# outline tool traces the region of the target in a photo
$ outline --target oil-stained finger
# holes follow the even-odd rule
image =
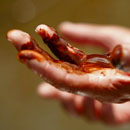
[[[58,36],[57,32],[51,27],[48,26],[44,24],[41,24],[43,25],[39,25],[36,29],[36,31],[43,39],[43,40],[48,46],[55,55],[61,60],[62,60],[72,63],[76,64],[80,64],[85,61],[86,61],[86,57],[87,57],[85,53],[78,49],[74,47],[73,47],[67,42]]]
[[[12,43],[16,48],[18,51],[25,50],[33,50],[38,52],[42,55],[46,56],[46,58],[51,59],[53,59],[48,53],[41,48],[31,36],[27,33],[20,30],[13,29],[15,30],[11,30],[7,33],[7,37],[6,35],[8,41]]]

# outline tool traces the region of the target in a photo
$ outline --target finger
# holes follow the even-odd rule
[[[113,113],[114,117],[114,120],[115,124],[125,124],[128,123],[126,124],[130,123],[130,112],[129,108],[130,106],[130,102],[125,102],[127,103],[119,104],[112,104]]]
[[[86,61],[86,54],[78,49],[74,47],[73,47],[68,43],[58,36],[57,32],[51,27],[50,27],[46,25],[42,24],[43,25],[39,25],[36,29],[36,31],[43,39],[43,40],[48,46],[55,55],[61,60],[62,60],[72,63],[77,64],[81,64],[82,61],[83,63],[85,59]]]
[[[117,45],[112,51],[109,55],[108,57],[109,57],[111,62],[115,67],[123,70],[123,66],[121,66],[123,61],[123,54],[122,47],[119,45]]]
[[[8,41],[12,43],[16,48],[18,51],[22,50],[22,48],[25,48],[21,46],[27,45],[25,44],[28,43],[26,44],[30,43],[31,39],[30,35],[26,33],[19,30],[12,30],[8,32],[6,37]],[[31,43],[29,47],[30,48],[34,48],[33,44]]]
[[[129,110],[130,102],[126,102],[128,103],[118,104],[102,104],[102,108],[100,109],[101,113],[101,118],[100,118],[104,123],[114,125],[121,125],[126,124],[130,122],[130,114]]]
[[[130,42],[130,33],[129,29],[123,28],[124,27],[112,26],[102,26],[94,24],[84,24],[80,23],[78,24],[76,23],[64,22],[59,26],[59,30],[63,35],[64,36],[70,40],[76,42],[76,43],[92,45],[96,45],[101,46],[107,49],[108,50],[112,50],[114,46],[120,44],[124,46],[124,44],[129,44]]]
[[[57,99],[63,101],[67,101],[72,100],[72,99],[74,96],[75,95],[67,92],[61,91],[56,88],[52,85],[48,83],[44,82],[45,83],[41,83],[38,87],[38,93],[40,97],[50,99]]]
[[[100,120],[99,119],[99,117],[97,116],[95,104],[95,100],[94,100],[91,98],[88,97],[84,99],[84,104],[83,102],[84,108],[84,117],[92,121]]]
[[[18,51],[25,50],[33,50],[40,53],[40,54],[44,56],[48,59],[53,59],[48,53],[41,48],[40,47],[36,42],[28,33],[18,30],[14,29],[15,30],[12,30],[8,32],[6,38],[7,36],[7,40],[13,44],[16,48]]]
[[[61,91],[55,88],[55,87],[48,83],[44,82],[45,83],[42,83],[38,86],[38,90],[37,90],[40,97],[48,99],[59,99],[60,95],[59,97]]]

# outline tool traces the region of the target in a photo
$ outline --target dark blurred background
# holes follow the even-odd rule
[[[37,95],[37,85],[42,81],[39,77],[29,70],[23,65],[18,62],[16,56],[17,53],[15,49],[6,39],[6,32],[11,29],[15,28],[20,29],[32,34],[40,44],[42,47],[42,41],[39,36],[37,36],[34,30],[37,25],[43,23],[50,25],[56,28],[60,23],[64,21],[81,22],[87,23],[108,24],[112,24],[130,27],[130,0],[0,0],[0,73],[1,71],[0,80],[0,130],[67,130],[65,129],[74,130],[117,130],[130,130],[130,125],[125,126],[121,127],[110,127],[106,126],[101,123],[88,122],[87,120],[80,118],[73,117],[65,112],[57,101],[53,101],[42,99]],[[96,52],[95,49],[87,48],[87,53],[92,53]],[[47,46],[43,48],[47,50]]]

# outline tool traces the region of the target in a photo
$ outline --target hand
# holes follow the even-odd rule
[[[100,81],[100,72],[99,76],[92,72],[97,72],[97,64],[93,67],[96,71],[91,71],[91,68],[87,68],[92,75],[92,77],[87,73],[88,78],[84,78],[88,81],[82,81],[82,75],[79,76],[79,69],[77,72],[77,66],[70,64],[71,63],[78,65],[81,65],[81,63],[86,63],[86,55],[81,51],[68,45],[64,40],[58,37],[58,36],[52,28],[48,28],[48,26],[38,26],[36,30],[38,34],[40,34],[53,52],[54,54],[65,61],[69,61],[70,63],[63,62],[59,61],[56,61],[37,45],[35,41],[26,33],[17,30],[11,31],[7,34],[8,40],[12,42],[16,47],[19,52],[19,59],[23,62],[27,64],[30,68],[36,71],[43,77],[60,89],[62,89],[61,86],[67,91],[68,90],[73,92],[84,93],[86,92],[77,90],[78,86],[75,84],[81,84],[80,89],[82,89],[82,82],[87,83],[85,88],[87,91],[87,94],[91,97],[93,97],[103,101],[114,102],[123,102],[129,100],[129,95],[128,97],[130,91],[128,87],[124,89],[124,84],[129,86],[129,75],[126,73],[117,69],[111,67],[110,68],[111,64],[106,64],[110,66],[105,69],[103,65],[101,71],[107,75],[105,80]],[[126,107],[129,103],[119,105],[115,104],[109,105],[111,104],[103,104],[98,101],[85,97],[64,93],[66,92],[61,92],[46,84],[43,84],[39,92],[41,95],[52,98],[56,97],[62,100],[65,107],[74,112],[81,113],[85,116],[91,119],[95,119],[99,120],[100,119],[108,123],[125,123],[129,121],[129,114],[128,109],[126,112]],[[126,43],[129,42],[129,30],[123,28],[117,27],[102,27],[90,25],[76,25],[65,23],[60,26],[62,33],[69,39],[81,43],[92,43],[96,45],[104,46],[107,50],[111,50],[115,46],[122,42],[123,52],[123,61],[123,67],[129,69],[129,54],[128,56],[129,49],[129,45]],[[108,78],[113,73],[113,69],[116,73],[116,76],[114,72],[113,78],[114,80],[113,84],[118,85],[119,89],[115,90],[115,86],[110,87],[106,83],[108,80],[113,81]],[[68,75],[69,78],[63,78],[64,70],[70,73],[72,72],[77,74],[75,75]],[[41,90],[47,89],[45,90],[51,89],[51,94],[47,90],[46,94],[42,91]],[[62,49],[54,46],[61,44]],[[121,113],[116,116],[116,113],[117,109]],[[87,80],[92,78],[93,76],[95,80],[91,81]],[[86,106],[93,109],[85,110]],[[77,81],[78,77],[74,79],[78,74],[80,80]],[[74,109],[71,107],[69,107],[70,101]],[[108,108],[112,110],[108,115]],[[105,58],[106,61],[109,62],[108,58]],[[67,46],[67,50],[63,48]],[[110,74],[106,74],[109,70]],[[56,73],[60,73],[57,76]],[[113,52],[118,52],[117,50]],[[120,55],[116,58],[118,59]],[[113,115],[113,120],[111,119]],[[98,84],[95,82],[98,81]],[[121,37],[123,34],[123,38]],[[115,101],[115,97],[117,98]],[[66,95],[68,96],[61,96]],[[74,86],[74,88],[71,87]]]

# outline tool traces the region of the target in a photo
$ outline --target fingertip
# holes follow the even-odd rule
[[[91,26],[91,25],[87,23],[83,24],[85,23],[79,23],[67,21],[63,22],[58,26],[59,31],[63,31],[64,32],[68,31],[69,33],[69,31],[72,32],[70,31],[75,32],[75,29],[77,32],[80,31],[82,32],[87,29],[87,27]]]
[[[15,29],[13,30],[8,31],[6,36],[7,40],[13,44],[16,48],[18,50],[20,50],[22,45],[26,43],[30,42],[30,35],[25,32]]]
[[[38,25],[35,30],[36,32],[37,33],[43,37],[50,36],[48,37],[52,37],[55,33],[55,30],[47,25],[43,24],[39,25]]]
[[[56,88],[55,88],[51,85],[47,83],[43,83],[39,85],[37,91],[40,97],[42,97],[48,99],[53,99],[57,98],[57,92]]]
[[[69,29],[71,29],[74,24],[74,23],[68,21],[64,21],[66,22],[62,22],[58,27],[58,30],[61,32],[63,32]]]

